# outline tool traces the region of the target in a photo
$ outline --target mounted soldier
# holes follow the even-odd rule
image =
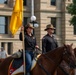
[[[28,23],[25,27],[25,29],[22,25],[21,30],[19,37],[21,41],[22,39],[23,41],[22,36],[22,30],[24,30],[24,36],[25,50],[25,55],[26,61],[25,59],[26,63],[26,74],[28,74],[29,73],[31,68],[32,62],[34,55],[33,50],[34,52],[35,48],[38,48],[38,45],[37,45],[35,36],[32,34],[32,32],[34,28],[32,25],[33,24]]]

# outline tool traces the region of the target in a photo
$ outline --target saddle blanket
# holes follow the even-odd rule
[[[12,61],[9,67],[9,72],[8,75],[15,75],[20,73],[23,73],[24,72],[24,69],[23,68],[24,68],[24,66],[22,60],[20,61],[20,59],[19,60],[12,60]],[[37,56],[36,60],[34,58],[32,62],[32,67],[31,67],[31,70],[34,68],[37,62],[36,61],[38,58],[41,55]],[[19,62],[19,65],[18,65],[18,62]],[[15,65],[12,64],[15,63]],[[16,65],[18,65],[17,68]],[[16,61],[17,61],[17,62]],[[20,62],[19,61],[20,61]],[[15,66],[15,67],[14,67]]]

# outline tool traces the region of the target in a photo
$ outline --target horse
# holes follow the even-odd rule
[[[1,60],[0,58],[0,63],[2,63],[4,59],[3,57]]]
[[[57,69],[57,75],[75,75],[75,70],[70,68],[71,67],[67,67],[69,66],[64,62],[63,64],[62,62],[63,66],[61,68],[60,65]],[[74,48],[74,53],[76,58],[76,48]],[[67,66],[66,68],[64,67]]]
[[[56,49],[51,51],[44,54],[40,54],[42,55],[39,57],[35,66],[31,71],[31,75],[54,75],[54,73],[56,69],[58,66],[62,61],[63,60],[68,63],[68,64],[71,68],[75,68],[76,67],[75,56],[73,52],[71,51],[73,51],[72,47],[72,43],[71,45],[65,45],[61,47],[56,48]],[[0,65],[0,75],[8,75],[9,71],[8,72],[9,66],[11,62],[14,58],[13,57],[9,57],[5,59]],[[15,74],[18,75],[22,75],[25,73],[18,73],[20,74]]]

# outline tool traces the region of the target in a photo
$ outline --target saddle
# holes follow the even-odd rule
[[[23,73],[24,72],[23,68],[24,62],[23,61],[23,57],[19,58],[14,58],[11,62],[9,66],[9,70],[8,73],[9,71],[8,75],[15,75],[19,73]],[[39,55],[34,59],[33,59],[32,63],[31,70],[35,67],[37,61],[36,61],[39,57],[41,55]]]
[[[23,64],[23,59],[21,58],[15,58],[17,59],[13,59],[10,64],[9,68],[9,72],[10,74],[8,75],[15,75],[11,73],[13,73],[13,72],[20,68]]]
[[[13,58],[19,58],[23,57],[23,50],[21,50],[19,49],[18,51],[13,54],[12,55]]]

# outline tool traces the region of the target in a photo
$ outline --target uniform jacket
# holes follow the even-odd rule
[[[58,47],[58,44],[56,39],[54,35],[51,36],[48,34],[46,35],[42,38],[42,53],[45,53],[51,50],[53,50]]]
[[[25,49],[26,50],[34,50],[34,49],[36,45],[36,39],[33,35],[31,36],[27,35],[29,34],[25,34],[24,37]],[[22,33],[20,33],[19,38],[22,42]]]

